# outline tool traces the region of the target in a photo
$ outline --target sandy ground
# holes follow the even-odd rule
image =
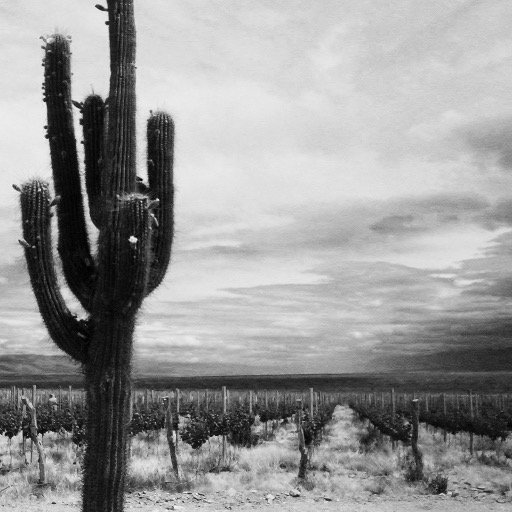
[[[184,512],[209,511],[233,511],[254,510],[293,511],[304,512],[308,511],[321,512],[335,511],[350,512],[413,512],[418,511],[449,512],[506,511],[512,508],[510,501],[501,504],[498,497],[484,496],[473,498],[453,498],[444,496],[420,496],[398,501],[389,497],[378,497],[363,500],[349,499],[327,501],[322,497],[303,497],[277,496],[272,500],[268,501],[262,493],[237,493],[231,497],[224,494],[204,495],[174,495],[163,493],[149,493],[146,497],[135,495],[128,496],[126,510],[150,512],[157,511],[180,510]],[[80,510],[79,501],[64,503],[53,502],[43,499],[32,502],[25,502],[0,504],[0,510],[11,510],[15,512],[68,512]]]

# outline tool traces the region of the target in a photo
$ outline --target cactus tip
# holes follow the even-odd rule
[[[136,237],[132,235],[133,236],[130,236],[128,240],[131,245],[136,245],[138,241],[137,237]]]

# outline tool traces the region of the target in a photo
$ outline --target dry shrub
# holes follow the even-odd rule
[[[446,494],[448,486],[448,478],[444,475],[439,473],[427,479],[426,483],[427,487],[427,491],[431,494],[442,494],[442,493]]]

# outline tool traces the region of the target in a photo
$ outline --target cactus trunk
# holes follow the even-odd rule
[[[113,318],[109,316],[100,320],[97,326],[102,332],[92,344],[96,346],[95,363],[86,367],[86,386],[88,410],[87,436],[87,447],[84,461],[83,512],[110,512],[123,510],[124,486],[128,455],[130,411],[130,383],[131,342],[134,326],[133,318]]]
[[[83,477],[83,510],[89,512],[121,512],[123,508],[124,483],[127,467],[130,409],[132,345],[137,313],[144,298],[160,284],[169,265],[173,233],[173,149],[174,127],[171,117],[163,112],[153,113],[147,123],[149,188],[137,176],[135,161],[135,30],[133,0],[108,0],[108,17],[111,72],[109,98],[104,102],[98,95],[90,95],[82,104],[71,100],[70,39],[57,33],[45,41],[45,66],[44,99],[47,105],[48,130],[56,198],[51,201],[48,184],[40,180],[29,181],[20,188],[24,238],[20,242],[24,249],[31,282],[41,315],[54,342],[81,365],[85,374],[88,407],[87,444]],[[86,225],[76,147],[72,109],[73,104],[81,109],[84,135],[85,181],[91,220],[99,231],[97,255],[92,255]],[[51,236],[51,208],[57,206],[59,235],[58,242],[64,276],[70,288],[90,316],[80,320],[68,310],[60,290],[54,265]]]

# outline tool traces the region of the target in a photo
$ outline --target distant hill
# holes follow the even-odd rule
[[[70,384],[81,383],[82,379],[79,366],[72,362],[72,360],[66,356],[53,356],[30,354],[0,355],[0,385],[17,384],[42,384],[46,382],[69,382]]]
[[[0,386],[15,384],[30,384],[51,385],[65,383],[81,385],[83,381],[80,365],[76,364],[71,358],[65,355],[9,354],[11,355],[0,355]],[[186,364],[163,360],[135,357],[134,364],[134,380],[145,379],[158,379],[170,376],[190,376],[200,378],[201,375],[219,375],[219,370],[232,375],[238,373],[246,371],[249,373],[250,369],[240,365],[227,366],[220,369],[215,365],[192,363]]]
[[[476,392],[510,392],[512,381],[512,371],[489,371],[486,364],[481,365],[482,371],[459,371],[464,361],[459,353],[458,359],[446,359],[453,367],[449,370],[421,370],[410,368],[405,363],[394,371],[370,373],[330,374],[321,374],[241,375],[244,368],[237,367],[240,373],[236,374],[231,369],[231,375],[217,375],[219,368],[195,364],[183,365],[147,360],[137,360],[133,378],[138,386],[157,389],[188,388],[203,388],[218,389],[224,384],[233,389],[265,389],[304,390],[312,386],[318,390],[341,392],[358,391],[384,391],[394,388],[397,392],[404,391],[454,391],[465,393],[470,389]],[[30,354],[26,355],[0,355],[0,387],[9,385],[28,386],[35,384],[42,387],[51,387],[70,384],[79,387],[84,384],[80,368],[65,356],[43,356]],[[436,358],[432,358],[428,362],[435,367]],[[469,363],[478,355],[467,356]]]
[[[402,355],[382,355],[374,360],[375,365],[378,369],[384,367],[390,371],[437,371],[460,372],[503,372],[512,371],[512,347],[508,348],[490,349],[485,348],[479,349],[451,350],[435,352],[427,355],[422,354]]]

